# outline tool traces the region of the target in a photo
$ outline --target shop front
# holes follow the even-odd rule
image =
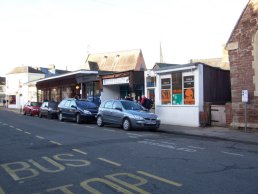
[[[125,71],[127,72],[112,73],[104,74],[100,75],[103,90],[101,96],[101,100],[103,101],[111,99],[125,99],[126,97],[130,97],[134,100],[139,101],[141,97],[144,93],[144,71]]]
[[[229,71],[211,67],[205,64],[199,63],[195,63],[191,64],[180,65],[168,64],[156,64],[152,70],[145,72],[145,93],[147,93],[149,98],[155,98],[155,113],[160,117],[162,124],[167,124],[187,126],[198,127],[202,123],[200,116],[204,111],[204,107],[206,103],[223,104],[231,100],[229,75]]]
[[[99,104],[98,100],[100,95],[100,86],[98,78],[98,71],[78,70],[80,71],[76,71],[56,76],[49,77],[44,79],[38,80],[36,84],[37,88],[37,97],[38,101],[43,101],[47,100],[60,102],[63,98],[72,98],[76,97],[78,98],[87,99],[96,103]]]

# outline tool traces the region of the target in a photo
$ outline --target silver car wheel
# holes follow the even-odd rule
[[[97,118],[97,124],[100,128],[101,127],[104,125],[103,122],[102,118],[103,117],[99,116]]]
[[[76,114],[76,123],[79,124],[81,123],[81,116],[78,112],[78,114]]]
[[[59,120],[62,121],[63,121],[62,113],[60,111],[59,116]]]
[[[126,118],[123,122],[123,129],[127,131],[130,130],[131,126],[130,125],[130,121],[127,119]]]

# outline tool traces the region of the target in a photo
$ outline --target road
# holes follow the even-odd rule
[[[157,194],[199,194],[203,193],[218,194],[258,194],[258,146],[226,141],[196,137],[176,135],[149,131],[124,131],[118,127],[110,126],[98,127],[94,124],[83,124],[79,125],[72,122],[66,122],[22,115],[4,110],[0,110],[0,194],[81,194],[85,193],[104,194],[122,193],[127,194],[137,193],[144,194],[152,193]]]

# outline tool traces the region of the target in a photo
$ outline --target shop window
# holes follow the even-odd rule
[[[179,105],[183,104],[183,100],[182,95],[183,97],[182,86],[182,72],[175,72],[177,73],[172,73],[172,104],[175,105]]]
[[[184,76],[184,104],[186,105],[190,105],[195,104],[194,89],[194,76]]]
[[[16,95],[9,95],[8,101],[10,101],[7,103],[12,104],[16,104]]]
[[[164,78],[162,79],[161,80],[161,104],[171,104],[171,78]]]
[[[147,92],[147,97],[153,101],[153,106],[151,107],[155,108],[155,89],[148,89]]]
[[[155,87],[156,85],[156,77],[149,77],[151,76],[147,77],[146,78],[147,87]]]

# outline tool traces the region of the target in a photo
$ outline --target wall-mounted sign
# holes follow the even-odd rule
[[[128,76],[126,77],[115,78],[109,79],[104,79],[103,81],[103,85],[111,85],[124,84],[128,84],[129,82],[129,78]]]
[[[248,102],[248,90],[242,90],[242,102]]]

